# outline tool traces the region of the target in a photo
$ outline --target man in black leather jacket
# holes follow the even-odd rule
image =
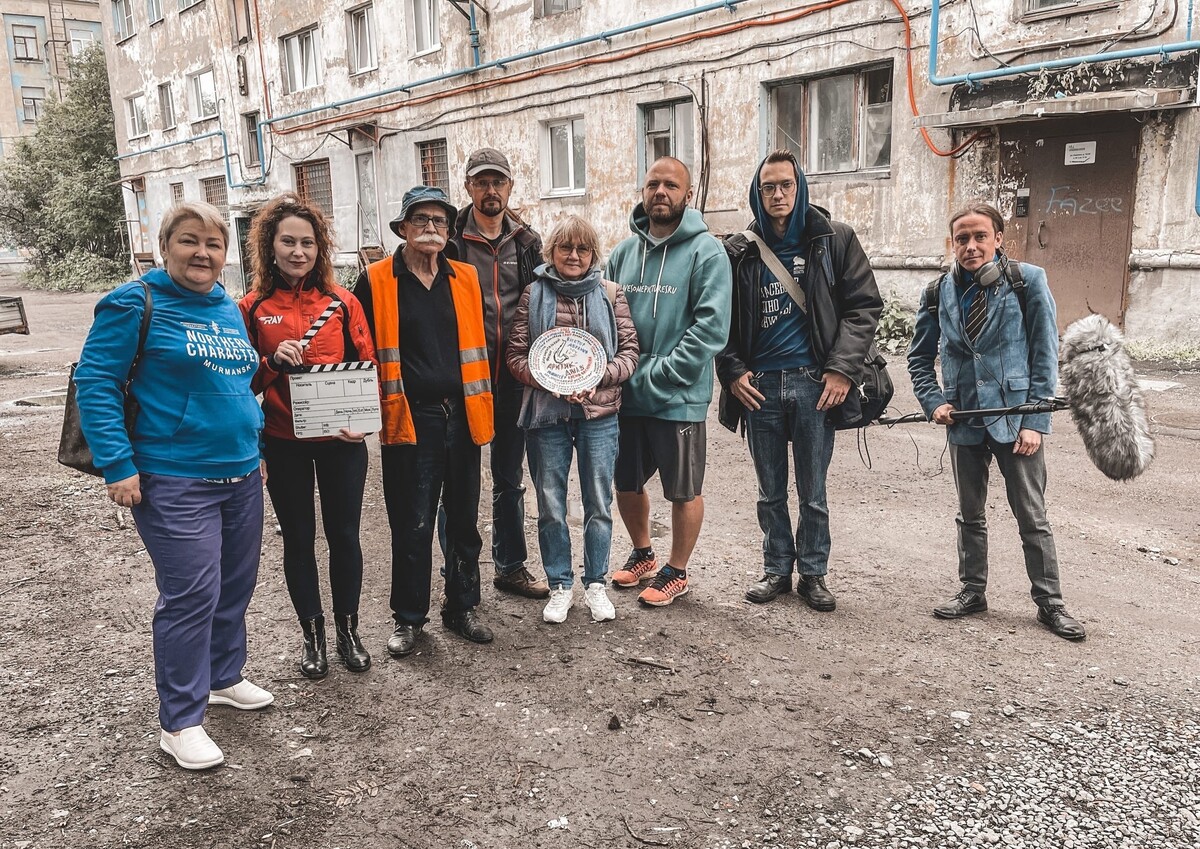
[[[792,153],[785,150],[767,155],[750,186],[750,204],[756,216],[748,235],[738,233],[725,241],[733,270],[734,287],[729,342],[717,359],[717,374],[722,386],[720,420],[734,432],[743,423],[758,480],[758,519],[764,534],[764,575],[744,594],[749,601],[763,603],[791,590],[793,568],[798,572],[797,591],[815,611],[834,611],[837,601],[826,585],[830,542],[826,479],[834,442],[834,422],[840,417],[851,423],[859,416],[857,390],[883,305],[869,262],[853,230],[808,202],[807,182]],[[794,534],[788,509],[788,445],[790,441],[801,513]],[[764,249],[774,254],[775,260],[764,259]]]

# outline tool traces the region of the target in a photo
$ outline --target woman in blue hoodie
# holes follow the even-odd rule
[[[259,358],[249,341],[238,309],[218,281],[226,259],[228,228],[220,213],[206,203],[185,203],[170,209],[161,222],[159,244],[165,265],[101,298],[75,374],[82,429],[114,503],[130,508],[154,567],[159,594],[153,620],[155,675],[160,704],[160,747],[186,769],[203,769],[223,763],[224,755],[201,726],[208,704],[251,710],[271,704],[272,695],[241,677],[246,655],[245,613],[256,582],[261,544],[263,503],[259,443],[263,416],[250,387]],[[127,428],[123,411],[126,381],[139,412]],[[134,366],[143,312],[149,310],[150,320],[141,357]]]

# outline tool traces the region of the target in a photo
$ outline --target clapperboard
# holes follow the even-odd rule
[[[381,429],[378,375],[374,363],[366,361],[298,367],[289,375],[294,433],[297,438],[306,438],[336,435],[342,428],[361,433],[372,433]],[[318,318],[300,341],[305,346],[342,305],[335,299]]]

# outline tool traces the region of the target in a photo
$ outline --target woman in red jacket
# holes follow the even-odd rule
[[[293,428],[288,367],[358,361],[375,361],[375,351],[359,300],[334,281],[330,226],[316,205],[287,193],[266,204],[253,219],[246,244],[255,287],[239,302],[250,338],[262,359],[252,387],[264,397],[263,456],[268,470],[268,491],[282,530],[284,542],[284,571],[289,593],[304,632],[300,672],[308,678],[321,679],[328,673],[324,621],[315,552],[314,478],[319,487],[322,521],[330,553],[329,574],[335,623],[337,655],[351,672],[367,671],[371,660],[357,633],[363,564],[359,535],[361,508],[368,460],[364,434],[344,429],[333,437],[296,438]],[[334,300],[339,305],[310,340],[302,338]]]

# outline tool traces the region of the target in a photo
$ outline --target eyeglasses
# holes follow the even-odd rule
[[[765,197],[772,197],[778,190],[785,196],[791,195],[795,190],[797,185],[795,181],[788,180],[777,183],[767,183],[760,185],[760,193]]]
[[[432,216],[418,213],[409,217],[407,221],[415,226],[419,229],[424,229],[428,224],[432,223],[437,230],[446,230],[449,225],[449,219],[444,216]]]
[[[593,255],[593,249],[585,245],[563,244],[557,244],[555,247],[556,250],[565,256],[569,256],[574,253],[583,258]]]
[[[504,177],[492,179],[486,179],[472,178],[472,185],[477,188],[485,190],[499,190],[509,185],[511,179]]]

